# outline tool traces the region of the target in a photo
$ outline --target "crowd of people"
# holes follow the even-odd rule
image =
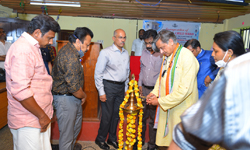
[[[195,39],[190,39],[183,45],[179,44],[174,33],[164,29],[159,32],[151,29],[145,32],[142,28],[139,32],[139,38],[133,42],[131,56],[140,56],[140,71],[138,83],[140,96],[146,96],[146,101],[143,102],[142,145],[145,143],[146,123],[149,117],[149,133],[148,150],[174,150],[181,149],[185,150],[206,149],[210,148],[213,144],[217,144],[227,149],[250,149],[250,142],[249,138],[250,126],[248,117],[250,104],[249,99],[249,92],[246,91],[250,81],[248,76],[250,60],[249,54],[245,54],[244,44],[241,35],[235,31],[223,31],[214,35],[213,51],[203,50],[199,41]],[[53,110],[57,117],[60,135],[59,150],[74,150],[76,139],[81,130],[82,120],[82,106],[85,102],[87,96],[83,89],[84,77],[84,70],[79,60],[89,50],[91,41],[95,34],[87,27],[77,27],[66,45],[62,47],[56,57],[48,57],[50,45],[53,44],[53,39],[60,30],[59,24],[52,18],[46,15],[38,15],[32,19],[27,31],[22,34],[18,40],[11,44],[5,41],[6,33],[0,27],[0,67],[6,72],[6,84],[8,103],[8,125],[13,136],[14,150],[51,150],[50,136],[51,124],[51,119],[53,115]],[[110,149],[110,145],[117,149],[117,125],[119,121],[119,107],[123,100],[128,87],[130,72],[130,60],[128,51],[124,47],[127,33],[122,29],[116,29],[112,35],[113,45],[101,50],[97,61],[94,75],[95,83],[101,103],[101,120],[95,143],[102,149]]]

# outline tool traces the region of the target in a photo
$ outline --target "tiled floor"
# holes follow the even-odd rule
[[[12,135],[7,125],[1,129],[0,130],[0,150],[12,150],[13,148]]]
[[[0,150],[13,150],[12,135],[7,125],[1,129],[0,130]],[[96,142],[90,141],[78,141],[82,146],[82,150],[100,150],[100,148],[94,143]],[[143,147],[143,150],[146,150],[147,146],[147,142]],[[52,141],[53,144],[57,144],[59,142],[55,140]],[[111,146],[110,145],[111,150],[113,150],[115,149]]]

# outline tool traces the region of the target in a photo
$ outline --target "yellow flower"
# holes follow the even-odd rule
[[[126,94],[127,95],[129,95],[129,91],[127,89]]]
[[[129,95],[126,95],[124,99],[125,100],[126,98],[126,101],[129,97]]]
[[[138,97],[139,97],[139,93],[135,93],[135,96]]]

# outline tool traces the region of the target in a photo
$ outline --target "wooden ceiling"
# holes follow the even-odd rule
[[[57,15],[60,8],[62,9],[61,15],[68,16],[79,16],[109,18],[116,18],[139,19],[164,20],[186,21],[199,22],[203,22],[222,23],[224,19],[228,19],[242,15],[250,13],[250,6],[243,6],[227,4],[211,2],[207,2],[200,0],[139,0],[76,0],[72,0],[75,2],[80,2],[81,7],[69,7],[47,6],[47,11],[49,15]],[[41,6],[34,5],[30,5],[30,0],[0,0],[0,5],[10,8],[19,13],[37,14],[41,14],[42,12]],[[20,6],[20,2],[25,3],[24,7]],[[250,0],[245,0],[249,4]],[[62,1],[67,1],[65,0],[59,0]]]

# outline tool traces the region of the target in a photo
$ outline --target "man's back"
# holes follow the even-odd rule
[[[69,43],[63,47],[59,52],[55,59],[52,71],[53,83],[52,91],[56,93],[64,94],[73,93],[77,91],[80,87],[83,87],[84,79],[83,69],[79,60],[80,58],[78,53],[73,44]]]

